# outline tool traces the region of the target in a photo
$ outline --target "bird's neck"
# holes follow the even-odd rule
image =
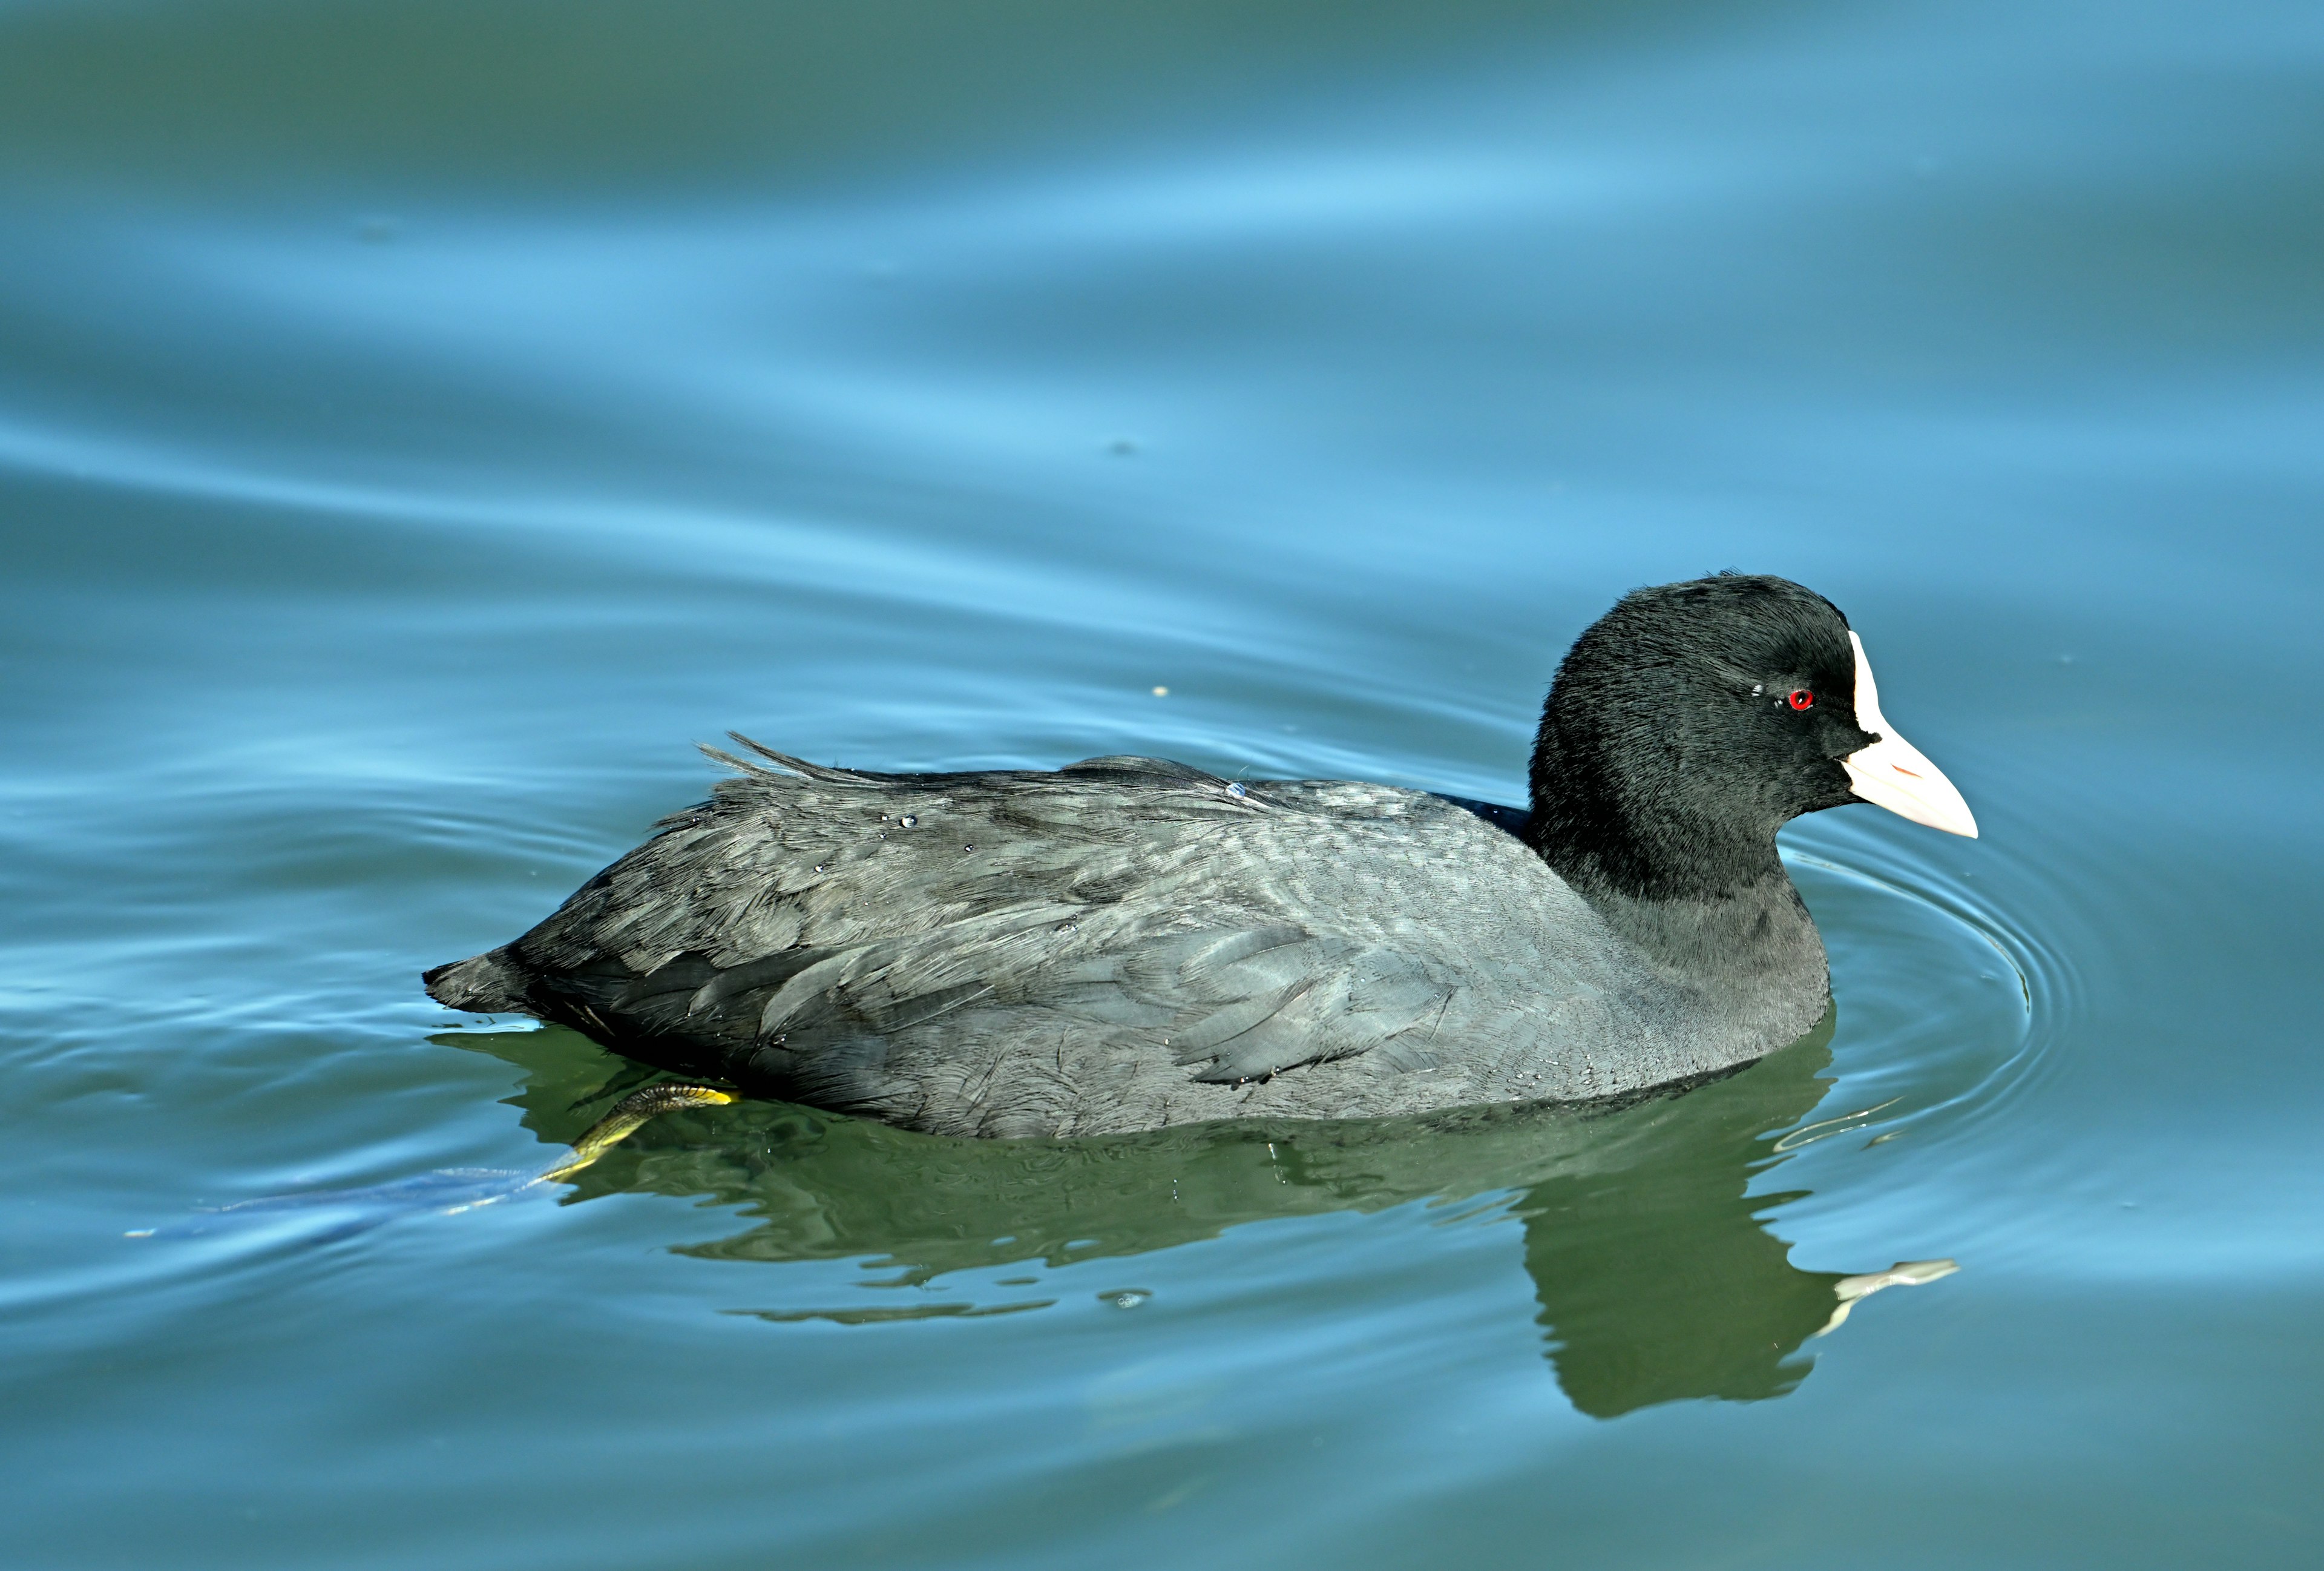
[[[1562,731],[1554,711],[1545,716],[1531,769],[1532,809],[1525,836],[1556,873],[1661,973],[1688,985],[1792,1001],[1823,997],[1829,980],[1821,938],[1775,852],[1775,825],[1723,822],[1695,810],[1683,781],[1655,796],[1608,766],[1607,748],[1578,745]]]
[[[1565,881],[1587,897],[1615,896],[1640,901],[1720,901],[1772,881],[1787,884],[1775,844],[1778,824],[1716,818],[1717,793],[1698,790],[1665,760],[1656,760],[1657,769],[1622,769],[1617,752],[1595,737],[1575,738],[1554,707],[1544,715],[1529,770],[1530,810],[1524,836]]]

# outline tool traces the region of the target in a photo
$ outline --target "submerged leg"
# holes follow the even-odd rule
[[[606,1114],[575,1141],[571,1157],[543,1170],[533,1181],[543,1182],[564,1178],[593,1164],[622,1140],[659,1114],[682,1107],[729,1104],[736,1099],[731,1094],[699,1086],[660,1085],[647,1087],[623,1098]]]

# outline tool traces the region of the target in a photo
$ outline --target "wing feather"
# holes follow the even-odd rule
[[[704,808],[681,814],[512,947],[542,976],[625,977],[575,996],[641,1031],[709,1042],[742,1063],[785,1062],[800,1080],[846,1101],[899,1055],[967,1064],[993,1053],[992,1037],[1085,1040],[1148,1052],[1196,1081],[1228,1084],[1378,1050],[1399,1068],[1429,1066],[1428,1041],[1455,993],[1454,973],[1383,938],[1377,921],[1359,930],[1278,891],[1265,858],[1295,845],[1300,824],[1344,822],[1315,791],[1244,789],[1178,764],[1126,757],[1089,760],[1058,774],[880,776],[815,765],[736,736],[752,759],[706,750],[735,769]]]

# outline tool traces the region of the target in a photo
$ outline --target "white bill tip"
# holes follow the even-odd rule
[[[1880,713],[1875,680],[1860,637],[1851,629],[1849,635],[1856,661],[1856,716],[1858,726],[1877,740],[1842,760],[1855,795],[1918,823],[1975,839],[1979,831],[1965,799],[1946,776],[1900,735]]]

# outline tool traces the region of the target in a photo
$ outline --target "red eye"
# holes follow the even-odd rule
[[[1787,696],[1790,707],[1795,710],[1804,710],[1810,708],[1814,704],[1814,696],[1811,691],[1804,689],[1795,689]]]

